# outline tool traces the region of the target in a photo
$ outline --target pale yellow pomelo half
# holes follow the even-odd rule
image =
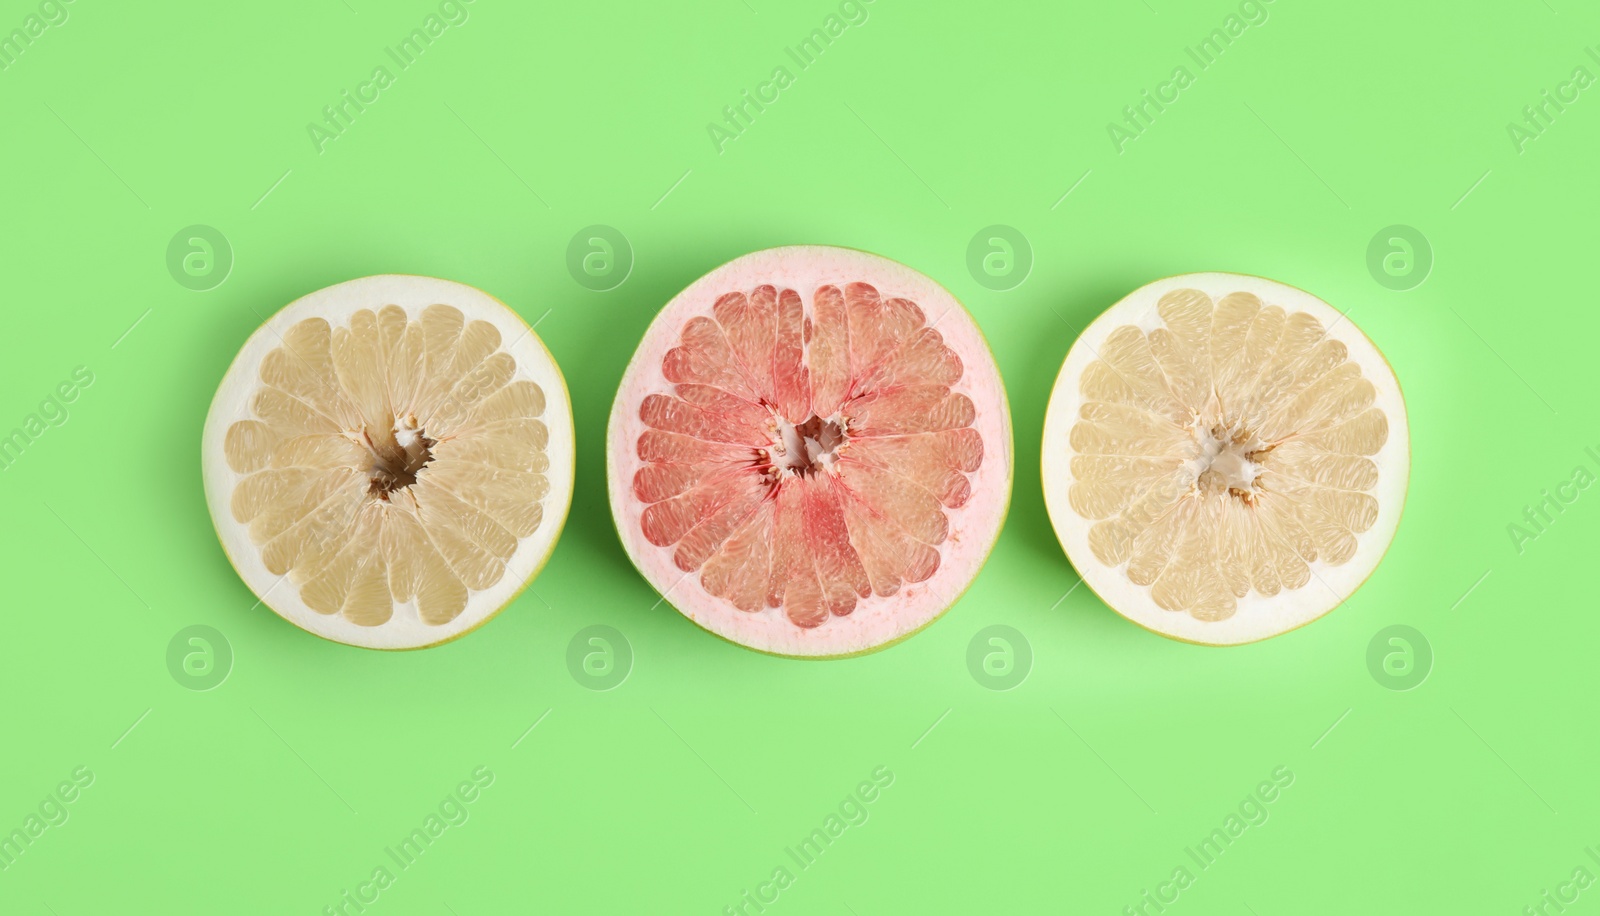
[[[281,310],[248,338],[217,390],[203,432],[202,461],[207,502],[223,548],[238,573],[260,600],[294,625],[334,641],[382,650],[416,648],[448,641],[482,624],[509,603],[533,579],[553,550],[570,506],[574,468],[572,413],[561,371],[532,328],[500,301],[467,285],[425,277],[390,275],[353,280],[311,293]]]
[[[1160,280],[1136,290],[1098,317],[1071,347],[1050,397],[1043,436],[1042,486],[1054,530],[1082,579],[1114,610],[1141,626],[1180,640],[1221,646],[1266,639],[1314,620],[1346,600],[1368,577],[1389,547],[1402,512],[1409,472],[1409,441],[1405,406],[1397,379],[1379,350],[1346,316],[1310,293],[1262,278],[1224,273],[1197,273]]]

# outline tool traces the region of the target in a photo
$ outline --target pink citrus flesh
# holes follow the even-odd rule
[[[950,607],[977,574],[998,534],[1009,499],[1012,465],[1009,418],[999,373],[976,325],[958,301],[929,277],[873,254],[832,247],[796,246],[747,254],[701,278],[667,304],[648,330],[620,385],[608,432],[608,482],[613,513],[624,547],[648,581],[687,618],[722,637],[760,651],[796,657],[835,657],[872,651],[917,631]]]

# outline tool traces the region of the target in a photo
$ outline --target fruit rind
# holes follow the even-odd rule
[[[612,513],[625,551],[637,569],[679,612],[699,626],[734,643],[772,655],[797,658],[839,658],[874,652],[917,632],[948,609],[971,582],[995,543],[1009,503],[1013,464],[1010,420],[1003,386],[986,342],[968,313],[948,291],[912,268],[867,252],[827,246],[792,246],[750,253],[709,272],[672,299],[655,318],[622,378],[607,429],[607,481]],[[743,613],[705,590],[696,574],[686,574],[673,563],[672,552],[649,545],[637,531],[643,506],[632,494],[632,478],[640,463],[634,446],[645,427],[637,412],[645,394],[672,390],[660,367],[666,352],[679,344],[679,329],[724,293],[765,284],[795,289],[808,304],[817,288],[825,284],[844,285],[859,281],[873,283],[885,297],[900,296],[917,302],[929,320],[963,358],[964,375],[951,390],[969,394],[976,403],[997,406],[981,412],[976,424],[989,450],[972,482],[972,495],[964,507],[949,512],[950,532],[941,569],[927,582],[907,584],[892,598],[868,597],[849,616],[832,618],[816,629],[796,628],[775,607]]]
[[[331,641],[364,648],[399,650],[426,648],[452,641],[481,626],[514,601],[544,567],[558,541],[572,502],[574,469],[574,437],[570,399],[564,379],[552,355],[526,321],[497,298],[468,285],[429,277],[396,274],[371,276],[336,284],[301,297],[280,310],[252,333],[230,365],[210,406],[201,442],[202,473],[207,502],[218,539],[232,567],[263,603],[292,624]],[[465,610],[447,624],[430,626],[403,612],[379,627],[358,626],[337,614],[322,615],[306,605],[295,586],[267,570],[258,547],[250,542],[246,525],[221,523],[231,518],[230,499],[240,476],[223,459],[223,440],[231,423],[252,416],[249,399],[260,384],[257,372],[266,354],[279,345],[288,329],[306,318],[320,317],[339,327],[358,309],[398,305],[414,320],[426,306],[443,303],[454,306],[471,318],[491,322],[501,336],[501,348],[516,358],[517,378],[535,381],[545,393],[545,413],[541,418],[550,431],[547,449],[549,490],[543,501],[543,519],[537,531],[519,544],[500,579],[488,589],[471,592]]]
[[[1409,433],[1403,394],[1391,367],[1375,344],[1337,309],[1310,293],[1263,277],[1212,271],[1165,278],[1138,288],[1103,313],[1074,341],[1051,392],[1042,439],[1041,478],[1048,513],[1055,533],[1084,583],[1112,609],[1142,627],[1180,641],[1206,645],[1237,645],[1257,641],[1303,626],[1338,606],[1366,581],[1381,560],[1398,528],[1409,478]],[[1311,314],[1324,326],[1327,338],[1340,341],[1378,390],[1375,406],[1383,410],[1388,422],[1388,439],[1379,451],[1378,518],[1359,539],[1358,553],[1347,563],[1331,566],[1320,560],[1310,563],[1312,577],[1305,587],[1268,599],[1253,591],[1239,602],[1238,610],[1226,620],[1208,621],[1157,606],[1147,589],[1131,583],[1120,567],[1107,567],[1096,558],[1088,543],[1090,524],[1071,507],[1067,495],[1072,483],[1070,434],[1083,402],[1078,382],[1109,334],[1130,323],[1146,331],[1163,325],[1155,305],[1168,291],[1198,289],[1216,301],[1231,292],[1253,293],[1264,303]],[[1271,612],[1252,613],[1271,605]]]

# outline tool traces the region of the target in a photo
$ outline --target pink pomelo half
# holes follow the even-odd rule
[[[1002,381],[981,333],[960,303],[936,282],[906,266],[866,252],[822,246],[794,246],[755,252],[721,266],[676,295],[652,323],[624,375],[608,426],[608,484],[613,515],[625,548],[646,579],[689,619],[718,635],[759,651],[798,657],[831,657],[869,652],[913,633],[947,610],[973,580],[995,542],[1008,504],[1012,474],[1011,430]]]

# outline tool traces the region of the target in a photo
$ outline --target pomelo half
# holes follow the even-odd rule
[[[699,279],[667,304],[648,329],[620,384],[608,430],[608,480],[612,511],[625,549],[648,581],[686,617],[714,633],[759,651],[802,658],[853,655],[881,647],[917,631],[945,611],[972,581],[995,543],[1008,504],[1012,470],[1009,416],[1001,378],[980,332],[961,304],[933,280],[901,264],[865,252],[822,246],[793,246],[744,255]]]
[[[1375,568],[1392,540],[1402,511],[1409,473],[1408,425],[1400,386],[1380,351],[1346,316],[1310,293],[1262,278],[1224,273],[1199,273],[1159,280],[1134,291],[1096,319],[1071,347],[1050,397],[1043,436],[1043,489],[1051,521],[1068,556],[1087,584],[1113,609],[1141,626],[1180,640],[1221,645],[1261,640],[1312,621],[1347,599]]]
[[[437,645],[477,627],[503,608],[530,582],[552,552],[570,505],[574,466],[571,409],[561,372],[533,330],[510,308],[478,289],[445,280],[391,274],[349,281],[307,295],[281,310],[248,338],[217,390],[203,432],[202,461],[208,506],[224,550],[241,577],[262,602],[293,624],[332,640],[369,648],[402,649]]]

